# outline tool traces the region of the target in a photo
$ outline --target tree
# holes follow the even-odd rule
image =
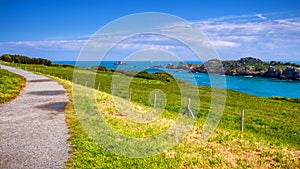
[[[0,57],[0,61],[1,60],[8,62],[11,62],[12,60],[11,56],[8,54],[4,54]]]
[[[5,54],[1,56],[0,59],[1,60],[9,62],[19,63],[26,64],[41,64],[49,66],[52,64],[50,60],[45,59],[41,58],[30,58],[26,56],[18,55],[13,55]]]

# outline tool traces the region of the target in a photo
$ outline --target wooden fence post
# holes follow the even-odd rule
[[[153,106],[154,104],[154,109],[156,109],[156,92],[154,95],[154,101]]]
[[[98,82],[98,86],[97,88],[99,91],[100,87],[100,82]]]
[[[188,103],[186,108],[184,112],[183,113],[184,116],[185,114],[189,115],[193,118],[195,118],[193,113],[190,107],[190,104],[191,100],[192,99],[188,98]]]
[[[129,90],[129,101],[131,101],[132,89],[131,87]]]
[[[240,129],[243,133],[244,129],[244,109],[242,109],[241,114],[241,120]]]
[[[87,81],[85,81],[85,87],[87,87]]]
[[[114,84],[112,84],[111,95],[115,94],[114,93]]]

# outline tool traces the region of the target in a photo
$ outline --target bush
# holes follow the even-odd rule
[[[18,55],[3,54],[0,58],[0,60],[7,61],[5,62],[10,62],[26,64],[41,64],[49,66],[52,64],[50,60],[45,59],[41,58],[30,58],[26,56]]]
[[[99,72],[105,72],[109,70],[104,66],[94,66],[90,68],[93,70],[97,70]]]
[[[300,98],[287,98],[276,96],[271,96],[270,99],[277,100],[282,100],[290,102],[299,103],[300,103]]]
[[[154,80],[158,80],[162,81],[171,82],[172,79],[174,79],[173,76],[172,76],[169,74],[165,72],[157,72],[153,74],[149,74],[147,71],[143,71],[138,73],[135,75],[135,77],[147,79]]]

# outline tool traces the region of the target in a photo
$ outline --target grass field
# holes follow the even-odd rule
[[[220,89],[212,89],[209,87],[199,87],[200,104],[192,105],[193,110],[199,109],[194,125],[183,140],[175,146],[156,155],[145,158],[129,158],[113,154],[109,150],[114,147],[102,147],[97,145],[88,135],[83,126],[79,116],[75,111],[72,103],[76,101],[72,88],[74,84],[70,81],[73,75],[73,69],[69,68],[54,67],[50,67],[38,65],[17,65],[24,69],[49,75],[63,85],[67,90],[72,102],[67,107],[66,112],[67,122],[70,129],[70,135],[69,142],[74,146],[70,152],[71,156],[67,163],[67,168],[300,168],[300,119],[299,115],[300,109],[300,104],[281,100],[274,100],[250,95],[238,92],[227,90],[227,94],[224,112],[221,120],[217,128],[210,138],[202,144],[199,140],[202,133],[202,127],[210,110],[211,96],[211,91]],[[126,136],[141,138],[155,136],[163,132],[172,125],[181,108],[180,92],[176,81],[169,82],[156,80],[148,80],[139,78],[135,78],[130,81],[130,86],[133,90],[131,100],[134,104],[142,110],[147,109],[152,105],[149,100],[149,96],[154,89],[161,89],[167,98],[166,109],[153,123],[135,123],[131,121],[125,116],[119,116],[122,112],[118,112],[111,98],[111,82],[114,76],[120,76],[120,79],[127,79],[128,77],[120,74],[116,75],[109,73],[97,73],[94,84],[87,83],[87,86],[97,88],[100,81],[100,91],[96,91],[96,109],[100,111],[106,122],[112,129]],[[88,79],[89,71],[82,70],[82,76],[76,76],[76,81],[83,86]],[[244,132],[239,131],[240,123],[240,113],[243,108],[245,111],[245,127]],[[119,91],[119,99],[127,99],[126,92]],[[86,97],[84,92],[77,92],[80,98]],[[87,119],[87,123],[94,123],[93,119]],[[190,84],[180,81],[185,84],[188,88]],[[192,98],[195,91],[190,93]]]
[[[23,77],[0,68],[0,104],[7,102],[17,97],[24,87],[25,85],[26,80]]]

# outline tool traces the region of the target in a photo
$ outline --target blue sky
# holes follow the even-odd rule
[[[1,23],[0,34],[0,54],[6,53],[19,54],[35,57],[45,57],[52,60],[76,60],[80,50],[86,42],[88,38],[104,25],[120,17],[136,13],[145,12],[160,12],[172,14],[185,19],[204,33],[210,40],[222,59],[237,59],[244,56],[249,56],[258,57],[264,60],[300,60],[300,0],[275,0],[269,1],[265,0],[223,1],[208,1],[188,0],[184,1],[168,0],[161,1],[157,0],[138,1],[128,0],[96,0],[92,1],[76,0],[0,0],[0,19]],[[156,45],[160,45],[164,47],[163,43],[155,41]],[[141,41],[137,41],[141,45],[146,45]],[[132,42],[127,47],[131,45],[138,46]]]

